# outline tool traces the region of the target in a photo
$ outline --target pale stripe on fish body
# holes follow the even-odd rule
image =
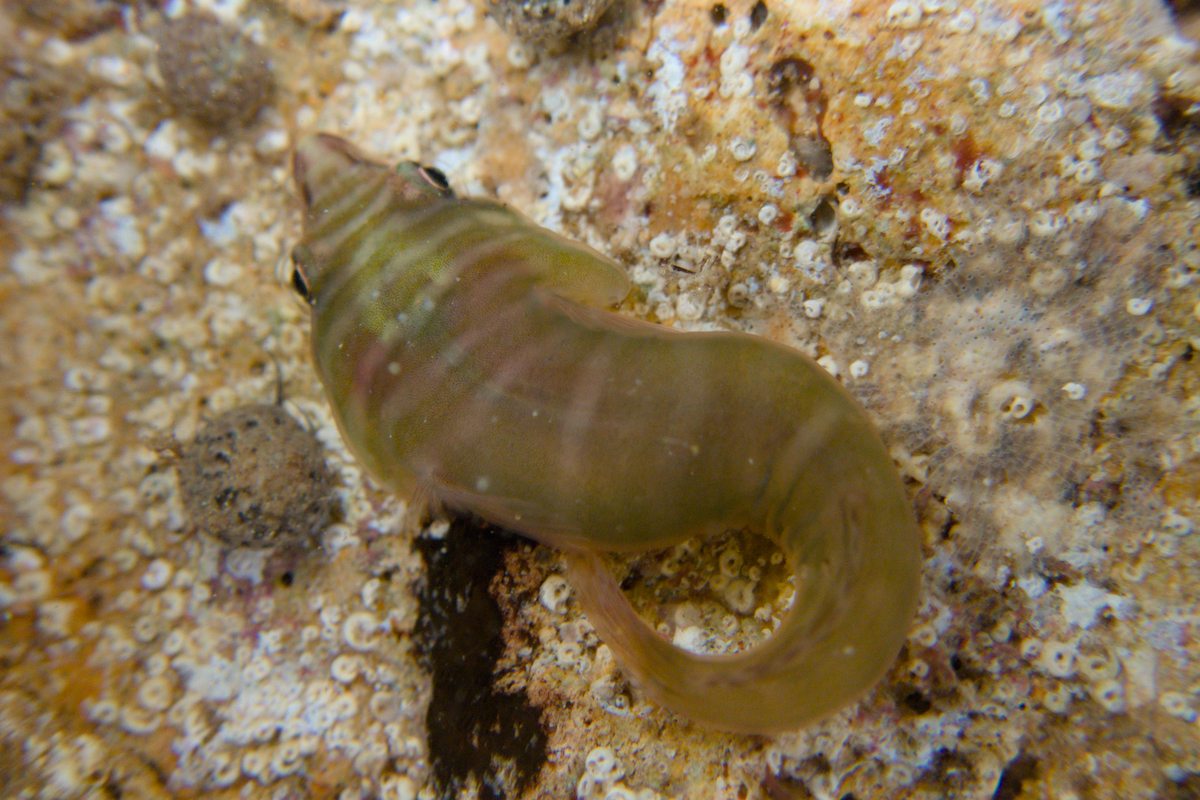
[[[907,635],[917,599],[920,540],[911,507],[886,450],[858,404],[819,366],[793,349],[742,333],[684,333],[608,312],[630,289],[623,269],[594,250],[551,233],[495,201],[454,197],[440,173],[408,163],[392,169],[369,160],[336,136],[316,134],[295,149],[295,172],[305,205],[305,234],[295,256],[312,305],[315,362],[348,445],[370,472],[384,484],[408,493],[426,491],[446,504],[565,550],[584,612],[649,697],[683,715],[716,727],[750,733],[794,728],[854,700],[884,674]],[[689,538],[748,527],[780,544],[795,575],[795,599],[777,631],[757,647],[724,657],[692,654],[662,639],[638,616],[596,554],[666,547]]]

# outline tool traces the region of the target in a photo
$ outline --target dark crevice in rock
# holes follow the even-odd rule
[[[489,588],[503,567],[506,552],[519,545],[519,538],[470,517],[455,518],[444,538],[418,538],[414,544],[426,564],[426,577],[418,589],[420,614],[415,633],[423,665],[431,673],[432,693],[426,717],[430,762],[442,797],[459,797],[459,791],[477,783],[480,799],[519,797],[536,781],[547,758],[548,735],[542,723],[542,710],[532,704],[525,691],[503,692],[496,689],[497,663],[504,653],[504,614]]]
[[[1038,762],[1036,758],[1027,754],[1020,754],[1005,767],[993,796],[993,800],[1014,800],[1022,795],[1024,782],[1034,779],[1038,771]]]
[[[767,74],[769,97],[789,138],[789,148],[800,166],[816,180],[827,180],[832,173],[834,165],[831,145],[821,130],[828,103],[822,82],[816,75],[813,65],[799,57],[786,57],[774,62]]]

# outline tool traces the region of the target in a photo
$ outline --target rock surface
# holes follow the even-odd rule
[[[1200,591],[1200,372],[1200,119],[1200,60],[1188,4],[907,0],[644,3],[556,57],[509,35],[466,0],[345,3],[344,13],[300,14],[295,3],[196,0],[165,5],[166,13],[210,13],[263,49],[275,66],[278,93],[253,123],[212,134],[153,113],[156,11],[74,41],[21,17],[3,22],[33,65],[86,76],[90,92],[61,109],[62,131],[43,143],[23,200],[6,204],[0,236],[0,404],[6,429],[0,471],[0,792],[6,796],[435,797],[439,787],[426,742],[431,679],[412,648],[425,567],[409,536],[444,537],[449,529],[377,490],[346,454],[309,364],[306,309],[292,294],[286,252],[299,233],[287,154],[295,134],[329,129],[387,160],[416,159],[440,168],[460,193],[492,195],[626,263],[637,290],[621,312],[687,329],[740,328],[802,348],[839,376],[873,414],[910,486],[928,536],[923,608],[899,662],[862,702],[804,730],[768,739],[708,733],[639,700],[574,604],[552,553],[510,548],[489,587],[503,618],[495,695],[522,697],[521,718],[546,735],[538,774],[504,772],[502,759],[455,775],[485,796],[520,784],[530,797],[1152,798],[1193,796],[1200,785]],[[275,398],[273,360],[281,366],[290,401],[313,423],[345,513],[302,552],[231,550],[193,533],[175,472],[154,445],[167,437],[186,444],[217,414]],[[740,561],[702,547],[624,562],[635,601],[667,634],[708,647],[756,639],[772,624],[769,604],[732,608],[711,578],[773,580],[769,555],[732,536]]]

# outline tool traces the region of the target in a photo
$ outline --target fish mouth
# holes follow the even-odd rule
[[[305,137],[296,144],[293,152],[292,163],[294,179],[305,206],[310,207],[314,204],[315,194],[314,187],[326,184],[331,176],[344,169],[364,160],[360,151],[348,142],[335,135],[327,133],[317,133]]]
[[[303,154],[299,146],[293,152],[292,162],[294,179],[305,208],[312,205],[312,195],[308,178],[310,159]]]

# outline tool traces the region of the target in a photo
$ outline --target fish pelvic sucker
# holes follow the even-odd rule
[[[454,197],[440,172],[409,163],[392,168],[373,162],[339,138],[319,133],[297,144],[294,169],[304,210],[304,237],[296,251],[299,282],[313,307],[313,358],[345,440],[364,467],[382,483],[404,493],[421,493],[563,550],[584,612],[638,686],[665,708],[713,727],[750,733],[792,729],[855,700],[886,672],[906,638],[917,600],[921,540],[907,495],[886,449],[861,408],[823,369],[796,351],[761,338],[735,333],[684,333],[608,312],[630,289],[621,267],[585,245],[562,238],[494,201]],[[779,544],[793,573],[794,599],[774,635],[742,653],[718,656],[691,654],[660,637],[634,610],[598,554],[668,547],[688,539],[748,527]]]

